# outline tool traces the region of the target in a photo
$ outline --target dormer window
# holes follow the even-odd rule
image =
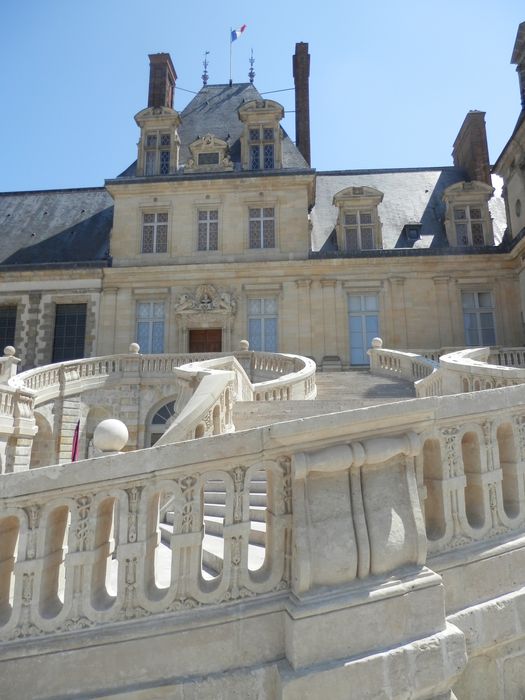
[[[176,111],[167,107],[150,107],[136,114],[135,119],[141,130],[141,138],[138,145],[137,176],[167,176],[176,172],[178,168],[180,140],[177,129],[180,123],[180,119]]]
[[[455,183],[445,190],[443,197],[446,207],[445,227],[450,245],[461,247],[480,247],[494,244],[493,236],[492,221],[489,213],[488,202],[494,191],[492,187],[480,181]]]
[[[258,127],[249,129],[250,155],[250,169],[257,170],[263,169],[266,170],[275,168],[274,147],[274,129],[267,127]]]
[[[169,133],[149,133],[146,135],[145,156],[145,176],[159,175],[168,175],[170,172],[170,161],[171,137]]]
[[[281,146],[282,132],[279,125],[280,120],[284,117],[284,108],[279,104],[271,100],[254,100],[241,106],[238,113],[240,119],[245,125],[241,140],[241,156],[243,169],[254,170],[270,170],[282,167],[282,150]]]
[[[333,204],[339,208],[339,212],[337,224],[337,237],[339,250],[350,253],[362,250],[370,250],[382,248],[381,223],[378,214],[378,205],[382,202],[383,194],[379,191],[370,187],[350,187],[336,194],[333,199]]]
[[[374,248],[374,228],[372,218],[372,212],[357,210],[353,212],[344,214],[344,227],[345,249],[349,251],[372,249]]]
[[[483,219],[481,207],[467,206],[454,208],[454,222],[458,246],[466,246],[470,245],[477,246],[481,246],[485,245],[485,240],[483,226]]]

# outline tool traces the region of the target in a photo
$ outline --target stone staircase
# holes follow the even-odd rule
[[[413,398],[415,394],[412,383],[404,380],[372,376],[367,369],[336,373],[318,373],[316,377],[318,395],[315,401],[280,401],[236,402],[234,409],[234,423],[238,431],[278,422],[316,415],[325,414]],[[223,565],[224,549],[223,535],[225,503],[225,489],[223,480],[207,480],[204,491],[204,517],[205,533],[203,541],[202,574],[209,580],[221,574]],[[250,486],[250,512],[251,524],[249,546],[249,568],[254,571],[262,566],[265,554],[267,489],[265,472],[255,473]],[[168,509],[165,513],[160,527],[162,544],[168,547],[173,529],[174,513]]]
[[[223,566],[224,550],[223,532],[226,494],[223,480],[208,480],[205,485],[204,492],[204,522],[205,532],[203,544],[202,571],[204,578],[211,579],[221,574]],[[248,557],[250,570],[256,570],[263,565],[265,554],[267,490],[266,475],[264,470],[255,473],[251,480],[250,489],[250,516],[251,522]],[[168,509],[164,515],[164,522],[160,524],[161,544],[169,547],[171,535],[173,531],[174,512]]]

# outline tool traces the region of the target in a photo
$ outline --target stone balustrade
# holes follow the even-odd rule
[[[67,647],[71,656],[66,683],[88,695],[96,690],[95,679],[82,673],[83,664],[95,662],[101,639],[109,656],[120,661],[105,673],[107,687],[115,690],[140,685],[142,669],[130,644],[148,645],[157,661],[148,667],[148,681],[166,684],[166,676],[197,679],[210,672],[210,658],[219,677],[238,667],[254,668],[270,689],[277,674],[279,687],[288,688],[290,697],[318,697],[328,674],[332,691],[343,698],[346,687],[357,687],[363,667],[377,692],[386,687],[391,697],[402,697],[401,677],[415,698],[448,698],[470,655],[481,655],[496,644],[521,638],[519,610],[523,604],[525,533],[525,387],[521,385],[480,392],[438,396],[286,422],[242,432],[155,447],[0,476],[0,655],[16,670],[23,669],[27,653],[45,656],[47,696],[65,692],[59,650]],[[224,357],[175,370],[189,384],[219,379],[216,390],[202,387],[219,404],[226,389],[239,396],[252,385],[237,359]],[[221,562],[213,575],[204,566],[204,494],[219,483],[224,493]],[[264,474],[266,484],[264,554],[255,564],[250,555],[252,523],[251,482]],[[415,373],[421,367],[436,368],[381,348],[382,371]],[[243,697],[258,697],[252,675],[240,682]],[[165,502],[174,516],[168,537],[160,515]],[[0,695],[4,693],[13,672],[0,676]],[[206,680],[219,698],[219,681]],[[22,696],[32,694],[21,679]],[[271,689],[261,697],[282,697]]]
[[[463,397],[459,415],[455,396],[375,407],[373,417],[367,410],[321,416],[212,439],[204,454],[198,442],[187,443],[184,451],[173,451],[169,445],[2,477],[0,525],[2,547],[0,620],[2,640],[91,627],[111,622],[182,610],[290,589],[299,596],[318,587],[346,585],[371,576],[384,576],[401,567],[423,565],[433,555],[521,531],[525,522],[525,415],[523,386],[496,391],[489,408],[478,393]],[[215,581],[205,580],[200,569],[203,528],[203,492],[206,479],[224,480],[226,493],[223,571]],[[249,484],[253,472],[266,470],[268,487],[266,556],[258,572],[248,570]],[[163,586],[158,583],[158,499],[172,497],[176,512],[168,577]]]
[[[387,349],[382,347],[382,341],[379,337],[372,341],[372,348],[367,351],[370,359],[370,369],[373,374],[385,376],[394,376],[414,382],[432,374],[439,364],[432,360],[415,353]]]
[[[127,354],[77,360],[33,369],[16,375],[17,358],[12,353],[0,358],[0,375],[4,377],[4,411],[11,412],[0,427],[0,473],[57,463],[68,462],[71,458],[74,433],[78,423],[80,432],[80,457],[92,455],[93,420],[114,417],[123,420],[129,428],[128,449],[137,449],[149,443],[148,422],[155,410],[170,401],[176,402],[177,424],[172,433],[172,439],[185,440],[234,430],[232,419],[232,401],[307,399],[316,397],[315,362],[299,356],[252,352],[245,349],[231,355],[203,353],[168,355],[141,355],[137,344],[133,343]],[[11,404],[13,392],[22,400],[23,395],[31,396],[32,409],[35,413],[25,431],[19,426],[14,430]],[[234,381],[227,380],[217,394],[217,385],[209,392],[214,380],[203,375],[217,373],[219,365],[233,372]],[[192,367],[193,376],[186,380],[187,371],[179,372],[182,367]],[[185,405],[192,396],[192,405],[183,411]],[[196,362],[204,368],[200,375]],[[199,392],[193,396],[200,383]]]
[[[520,384],[525,382],[525,349],[521,348],[500,349],[480,348],[468,348],[441,354],[437,363],[414,353],[386,349],[382,347],[380,339],[375,339],[377,344],[369,350],[371,373],[385,376],[394,375],[414,382],[417,398],[476,391]],[[489,364],[501,360],[502,364]]]

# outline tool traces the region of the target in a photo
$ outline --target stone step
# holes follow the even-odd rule
[[[221,534],[214,534],[208,531],[208,522],[202,543],[202,573],[205,580],[214,578],[222,573],[224,562],[224,542],[221,528]],[[169,544],[173,529],[170,525],[160,524],[161,538],[156,556],[157,584],[162,587],[169,585],[171,573],[171,556]],[[248,568],[253,571],[261,567],[265,557],[265,532],[257,531],[250,534],[250,541],[248,549]],[[116,587],[116,571],[114,575],[114,584]],[[252,541],[252,534],[256,535]]]
[[[213,494],[218,493],[225,494],[225,486],[224,481],[220,480],[215,481],[206,481],[204,489],[204,497],[205,503],[208,499],[208,494]],[[250,483],[250,493],[266,493],[267,484],[266,479],[252,479]]]
[[[266,538],[266,522],[251,521],[250,530],[249,543],[264,546]],[[222,538],[224,530],[223,518],[215,516],[206,516],[204,520],[205,528],[205,533]]]
[[[367,369],[330,373],[320,373],[316,374],[317,398],[311,401],[279,401],[237,402],[234,407],[233,420],[236,431],[317,415],[327,414],[385,403],[389,403],[416,397],[412,382],[396,378],[372,376]]]

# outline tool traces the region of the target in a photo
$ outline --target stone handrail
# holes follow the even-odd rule
[[[382,341],[379,339],[374,339],[372,348],[367,351],[370,358],[370,370],[372,374],[386,376],[390,376],[394,375],[400,378],[414,382],[432,374],[438,365],[437,362],[414,353],[387,349],[382,347]]]
[[[25,371],[8,379],[8,385],[16,387],[22,387],[36,391],[35,400],[37,405],[61,394],[76,393],[102,385],[111,380],[117,382],[126,376],[135,375],[145,379],[173,374],[175,368],[188,364],[220,357],[224,357],[224,353],[209,353],[140,355],[136,353],[131,353],[70,361],[54,365],[49,365]],[[271,391],[273,398],[307,398],[315,398],[315,363],[311,360],[294,355],[251,351],[241,351],[230,354],[235,356],[254,384],[260,376],[264,385],[261,391]],[[286,379],[286,390],[274,392],[282,376],[294,374]],[[266,387],[270,378],[276,384]]]
[[[224,604],[291,591],[298,595],[332,586],[362,585],[363,579],[390,576],[394,570],[424,565],[428,551],[433,555],[489,540],[523,528],[525,521],[524,471],[525,465],[525,414],[523,386],[494,391],[489,404],[477,394],[463,395],[459,412],[455,395],[377,406],[372,414],[365,409],[277,424],[240,433],[211,438],[204,453],[199,440],[186,443],[183,451],[168,445],[3,476],[0,503],[1,562],[0,567],[0,637],[5,643],[19,639],[90,628],[163,614],[196,613],[204,606]],[[224,566],[221,574],[208,581],[200,570],[203,529],[203,493],[208,479],[223,481],[226,494],[224,521]],[[267,475],[266,553],[263,566],[255,572],[248,567],[249,495],[251,477],[263,469]],[[168,582],[160,585],[155,555],[158,544],[158,501],[171,497],[175,512]],[[115,568],[110,586],[108,568]]]
[[[251,384],[242,367],[234,357],[223,357],[185,365],[175,369],[175,373],[183,389],[177,403],[178,409],[176,417],[158,441],[158,445],[173,443],[178,441],[230,432],[235,430],[232,419],[233,401],[239,397],[251,397],[253,393]]]
[[[502,366],[523,367],[525,368],[525,347],[512,347],[510,348],[496,348],[492,350],[489,356],[489,362],[493,364]]]
[[[493,364],[489,364],[490,358],[499,358],[499,353],[491,354],[491,348],[469,348],[440,356],[439,370],[433,376],[416,383],[416,396],[426,396],[438,386],[440,395],[484,390],[525,383],[525,367],[506,366]],[[513,353],[515,358],[517,353]]]

